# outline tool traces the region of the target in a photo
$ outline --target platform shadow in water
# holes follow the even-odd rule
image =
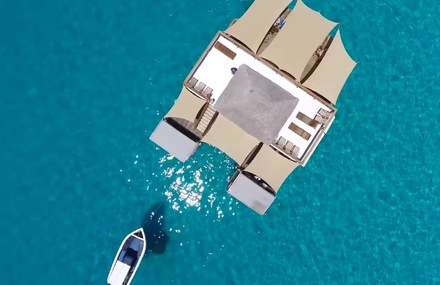
[[[151,251],[155,253],[161,254],[165,252],[169,237],[164,228],[164,224],[165,210],[166,203],[162,202],[157,202],[150,207],[144,218],[142,223],[142,227],[145,233],[147,242],[147,251]]]

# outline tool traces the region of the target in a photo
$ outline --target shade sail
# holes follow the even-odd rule
[[[294,110],[298,103],[298,99],[281,87],[246,65],[242,64],[238,69],[221,95],[215,104],[215,109],[220,113],[251,135],[255,137],[264,143],[269,144],[274,143],[278,137],[280,131]]]
[[[289,175],[298,165],[297,163],[290,160],[278,153],[269,146],[264,144],[251,163],[243,170],[253,174],[258,176],[271,186],[274,191],[278,191],[281,186],[285,180]]]
[[[286,71],[299,80],[306,65],[318,47],[324,40],[331,30],[335,27],[337,23],[331,21],[322,16],[319,12],[313,10],[308,7],[300,0],[298,0],[294,8],[287,17],[284,26],[278,33],[272,42],[261,54],[262,57],[269,60],[275,64],[281,69]]]
[[[207,143],[219,149],[224,152],[233,159],[239,164],[241,164],[252,150],[259,142],[258,140],[247,133],[239,127],[222,115],[218,114],[217,118],[208,132],[203,138],[202,141]]]
[[[290,3],[293,0],[255,0],[248,10],[243,14],[241,18],[225,31],[227,33],[243,43],[254,52],[256,53],[258,49],[271,27],[280,15]]]
[[[181,92],[179,96],[174,105],[165,117],[173,117],[178,118],[185,119],[191,122],[193,122],[196,116],[202,107],[206,102],[192,93],[185,87],[183,87]]]
[[[323,59],[308,79],[302,84],[305,86],[323,96],[331,102],[335,104],[344,85],[357,63],[352,59],[345,49],[341,38],[339,30],[338,30],[329,48],[325,54]]]

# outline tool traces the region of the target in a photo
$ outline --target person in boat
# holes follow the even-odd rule
[[[322,46],[319,46],[316,50],[315,52],[316,56],[320,57],[324,54],[323,53],[324,50]]]
[[[279,18],[279,24],[278,22],[279,28],[279,29],[283,28],[284,24],[285,24],[285,20],[281,18]]]
[[[273,27],[276,32],[277,32],[282,29],[285,23],[285,20],[281,18],[278,18]]]

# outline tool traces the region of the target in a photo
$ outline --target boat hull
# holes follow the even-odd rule
[[[142,228],[139,228],[126,236],[121,244],[115,257],[112,265],[107,279],[107,283],[113,285],[129,285],[131,282],[143,258],[144,257],[147,245],[145,234]]]

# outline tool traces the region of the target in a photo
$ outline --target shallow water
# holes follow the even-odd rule
[[[165,224],[170,240],[164,254],[149,254],[144,260],[132,284],[309,284],[434,284],[440,281],[440,225],[440,161],[439,93],[440,6],[434,1],[304,1],[333,21],[341,22],[342,36],[349,52],[359,63],[344,88],[337,104],[339,109],[335,123],[305,168],[297,169],[283,185],[276,202],[264,217],[258,216],[225,193],[227,180],[235,167],[234,162],[210,146],[203,145],[189,161],[183,164],[172,158],[147,139],[155,126],[176,99],[183,80],[217,30],[226,28],[230,21],[243,13],[252,1],[64,1],[16,1],[9,3],[0,0],[0,110],[1,114],[0,165],[1,202],[0,213],[3,284],[104,284],[115,253],[123,237],[139,225],[151,205],[166,198]]]

